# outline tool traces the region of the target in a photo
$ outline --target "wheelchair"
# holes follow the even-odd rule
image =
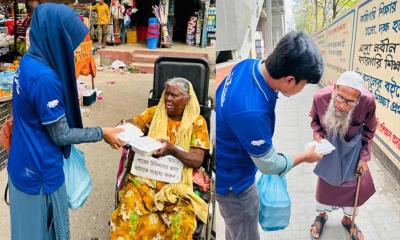
[[[206,120],[209,132],[210,132],[210,119],[214,104],[212,100],[208,95],[209,81],[209,68],[207,60],[200,58],[176,57],[166,57],[160,56],[155,63],[153,84],[153,88],[148,99],[148,108],[157,105],[164,89],[164,85],[167,80],[174,77],[181,77],[190,81],[197,96],[200,104],[200,113]],[[208,192],[202,192],[198,186],[194,184],[194,190],[200,192],[200,197],[208,203],[208,217],[206,225],[197,218],[197,227],[193,235],[194,240],[216,240],[215,221],[215,149],[206,152],[202,166],[210,180],[210,188]],[[115,209],[119,203],[119,191],[125,182],[126,177],[131,171],[134,154],[133,150],[128,145],[123,149],[117,174],[117,179],[115,191]]]

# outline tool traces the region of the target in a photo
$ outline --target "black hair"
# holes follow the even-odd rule
[[[25,2],[25,6],[28,13],[32,14],[33,13],[33,9],[30,7],[29,2],[32,0],[26,0]],[[41,0],[37,0],[37,3],[38,1],[40,5],[42,2]]]
[[[26,0],[25,3],[25,5],[27,12],[31,14],[32,12],[32,10],[28,3],[29,1],[30,0]]]
[[[305,33],[292,31],[284,36],[279,42],[273,51],[268,57],[265,62],[266,67],[269,73],[273,78],[278,79],[282,77],[291,76],[295,77],[297,83],[305,79],[307,83],[316,84],[320,81],[323,73],[323,61],[319,49],[309,36],[308,37]]]

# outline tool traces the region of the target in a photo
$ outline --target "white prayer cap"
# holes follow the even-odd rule
[[[365,88],[363,84],[364,81],[361,75],[356,72],[352,71],[345,71],[347,72],[342,73],[339,78],[336,84],[336,85],[350,87],[362,92]]]

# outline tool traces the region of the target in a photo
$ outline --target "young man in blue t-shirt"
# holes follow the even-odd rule
[[[293,167],[303,162],[311,163],[320,160],[321,156],[311,149],[292,157],[285,154],[278,154],[272,144],[275,122],[275,115],[274,111],[279,91],[286,96],[291,96],[300,92],[307,83],[315,84],[319,82],[323,71],[323,62],[318,49],[309,37],[302,33],[292,32],[282,38],[274,50],[264,63],[254,59],[248,59],[237,64],[224,80],[217,90],[216,118],[217,123],[216,138],[217,149],[216,154],[217,175],[216,182],[217,200],[219,204],[220,211],[225,221],[226,239],[235,240],[254,240],[259,239],[258,224],[258,210],[259,204],[258,193],[254,183],[257,170],[263,173],[283,176]]]

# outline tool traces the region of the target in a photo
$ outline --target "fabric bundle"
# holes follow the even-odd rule
[[[169,5],[168,0],[163,8],[163,6],[160,2],[160,5],[159,6],[155,5],[154,7],[153,5],[153,12],[161,25],[162,38],[161,39],[161,44],[166,47],[170,46],[172,41],[168,31],[167,25],[168,23],[168,17]]]

